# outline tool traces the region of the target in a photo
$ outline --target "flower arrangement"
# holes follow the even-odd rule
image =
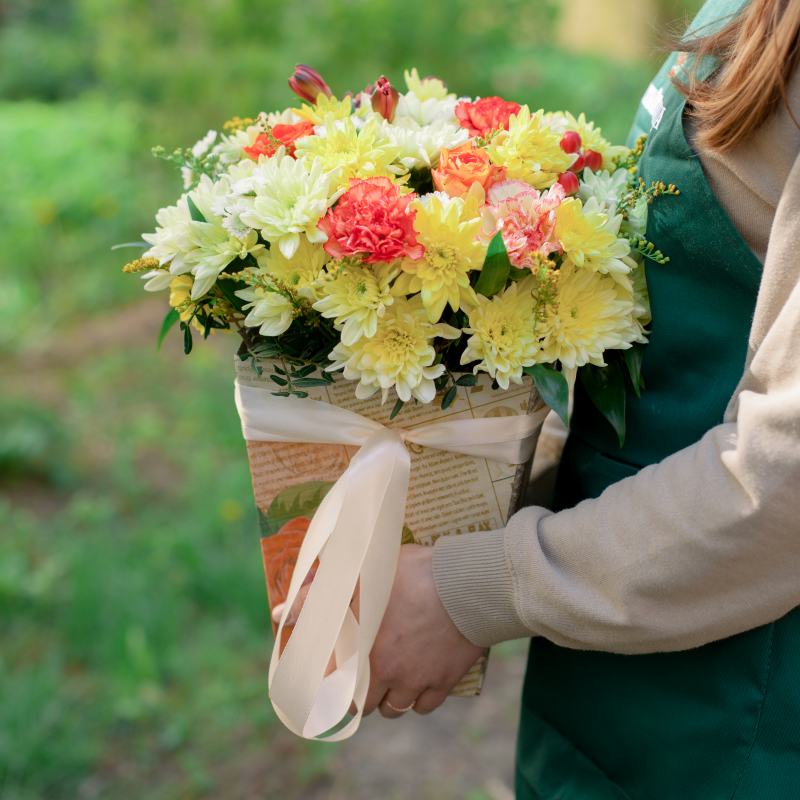
[[[544,400],[566,418],[567,393],[579,372],[592,397],[620,431],[618,415],[609,412],[610,387],[628,384],[638,393],[642,384],[639,368],[650,316],[643,262],[669,260],[645,240],[648,204],[659,194],[678,194],[674,186],[646,185],[634,178],[645,137],[632,150],[609,143],[593,123],[565,112],[548,113],[496,97],[473,100],[452,95],[440,79],[405,72],[407,91],[402,94],[383,77],[360,93],[337,99],[316,71],[300,65],[288,83],[303,102],[297,108],[226,122],[222,134],[211,131],[188,151],[154,152],[181,167],[186,191],[174,205],[158,211],[156,232],[142,236],[150,248],[124,270],[143,273],[148,292],[170,288],[170,306],[160,338],[177,322],[183,331],[185,352],[192,349],[192,333],[235,329],[244,341],[239,356],[260,373],[260,358],[283,362],[271,377],[278,395],[307,396],[307,387],[330,383],[340,369],[362,399],[381,391],[382,402],[395,400],[393,416],[409,401],[431,403],[438,394],[445,409],[454,401],[457,386],[474,385],[476,373],[485,372],[503,389],[531,374]]]

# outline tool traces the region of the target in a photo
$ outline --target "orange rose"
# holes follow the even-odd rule
[[[476,147],[470,141],[453,150],[442,149],[438,168],[432,171],[433,182],[437,190],[445,192],[451,197],[459,197],[465,195],[474,183],[479,183],[485,192],[496,183],[506,179],[507,168],[493,165],[485,149]]]

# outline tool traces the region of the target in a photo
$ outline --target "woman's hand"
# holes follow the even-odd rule
[[[437,708],[485,649],[472,644],[458,630],[441,602],[435,587],[432,564],[432,548],[414,544],[402,545],[389,603],[370,656],[371,680],[364,713],[369,714],[378,707],[383,717],[396,718],[403,714],[395,709],[407,709],[413,701],[415,712],[426,714]]]
[[[439,706],[485,649],[472,644],[460,633],[441,602],[435,587],[432,564],[432,548],[414,544],[402,545],[389,602],[370,656],[371,679],[364,714],[369,714],[377,708],[386,718],[397,718],[412,704],[417,713],[427,714]],[[286,626],[294,626],[310,586],[306,584],[301,589],[288,615]],[[284,607],[282,603],[273,609],[273,618],[278,623]],[[358,589],[351,606],[358,618]],[[335,662],[332,658],[325,675],[335,670]]]

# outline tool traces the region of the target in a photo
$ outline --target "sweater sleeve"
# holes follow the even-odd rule
[[[641,653],[688,649],[768,623],[800,605],[800,282],[800,161],[792,169],[776,213],[751,335],[749,363],[723,423],[712,429],[696,444],[607,488],[601,496],[555,514],[540,508],[522,509],[501,531],[438,539],[433,554],[435,580],[440,597],[457,626],[473,643],[485,646],[510,638],[541,635],[562,646],[625,653]]]

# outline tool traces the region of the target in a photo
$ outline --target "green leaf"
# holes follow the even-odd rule
[[[502,232],[498,232],[490,242],[480,276],[474,288],[476,292],[490,298],[503,289],[510,274],[511,265],[502,236]]]
[[[401,410],[405,402],[399,399],[398,399],[395,404],[390,416],[389,421],[393,420]]]
[[[205,321],[203,335],[204,340],[208,338],[211,328],[212,328],[213,318],[211,315],[208,315]]]
[[[277,392],[273,392],[272,394],[273,396],[286,397],[290,396],[291,393],[287,391],[281,391]]]
[[[193,221],[200,222],[207,222],[206,218],[193,201],[191,197],[187,195],[187,200],[191,218]]]
[[[457,394],[457,388],[454,384],[445,394],[442,401],[442,410],[444,410],[451,406],[454,402],[456,398]]]
[[[306,398],[310,395],[309,394],[308,392],[300,391],[293,391],[292,394],[293,394],[299,398]]]
[[[569,425],[568,420],[569,389],[567,380],[563,373],[546,364],[537,364],[531,367],[524,368],[523,372],[532,376],[538,392],[546,404],[557,413],[567,427]]]
[[[636,343],[629,349],[623,351],[624,357],[630,376],[633,389],[637,396],[641,398],[641,391],[644,387],[644,382],[641,373],[641,367],[644,351],[644,345]]]
[[[517,281],[521,280],[526,277],[528,277],[532,274],[531,270],[527,269],[520,269],[512,266],[510,270],[509,276],[513,281]]]
[[[281,375],[286,375],[286,373],[284,369],[275,365],[274,368],[275,372]]]
[[[295,375],[299,378],[304,378],[313,373],[317,368],[315,364],[311,364],[305,366],[293,373]]]
[[[402,529],[401,545],[406,544],[414,544],[415,540],[411,529],[404,525]]]
[[[305,387],[328,386],[330,382],[320,378],[302,378],[292,381],[293,385],[299,387]]]
[[[477,378],[474,374],[469,373],[461,376],[455,381],[456,385],[461,386],[476,386],[478,381]]]
[[[232,280],[220,277],[214,285],[222,292],[225,297],[237,311],[242,311],[245,301],[235,295],[236,290],[232,284],[234,283]]]
[[[184,352],[187,356],[191,352],[193,344],[191,329],[191,325],[187,323],[183,328],[184,334]]]
[[[180,314],[175,308],[171,308],[166,315],[163,321],[157,340],[157,351],[160,351],[161,346],[164,339],[171,328],[177,323],[180,318]]]
[[[579,369],[578,374],[581,381],[593,403],[614,428],[618,436],[620,449],[625,443],[625,414],[626,398],[624,374],[619,360],[609,360],[608,366],[598,367],[588,364]]]
[[[272,381],[281,386],[286,386],[289,382],[284,378],[279,377],[273,374],[269,376]]]

